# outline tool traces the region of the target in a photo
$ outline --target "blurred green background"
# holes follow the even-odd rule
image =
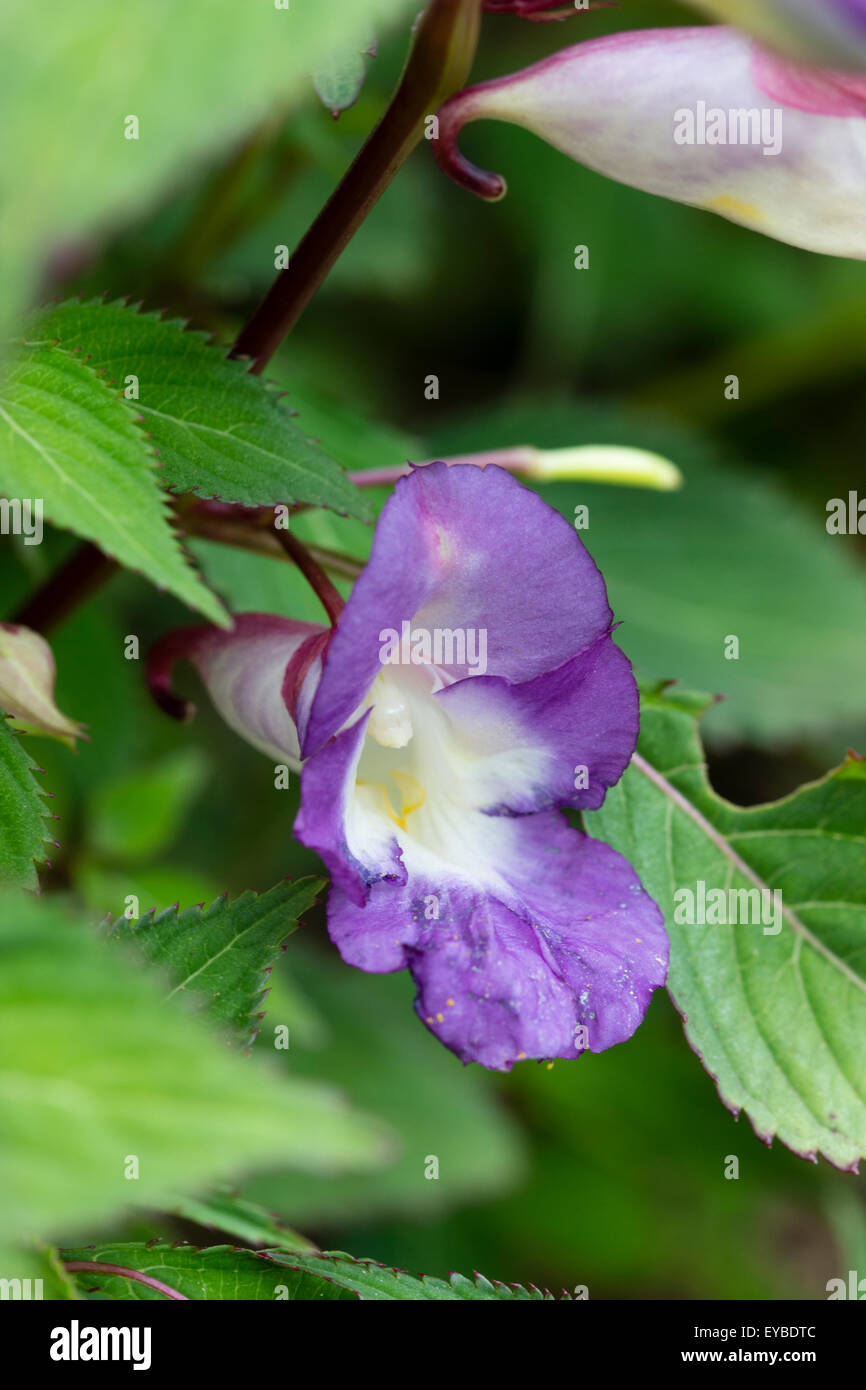
[[[347,467],[360,468],[510,444],[632,443],[668,454],[687,478],[678,495],[562,483],[541,490],[569,518],[579,502],[591,508],[586,540],[608,581],[623,643],[640,671],[726,695],[704,722],[714,786],[743,804],[774,797],[823,772],[852,745],[866,751],[863,538],[826,535],[826,501],[863,485],[863,405],[866,380],[866,266],[799,252],[702,213],[613,185],[510,126],[476,125],[462,139],[474,159],[507,175],[510,196],[491,208],[446,181],[423,146],[389,189],[270,368],[311,432]],[[333,1082],[398,1130],[403,1152],[388,1171],[339,1181],[276,1172],[255,1177],[244,1190],[320,1242],[428,1273],[477,1268],[492,1277],[568,1288],[587,1284],[591,1298],[823,1297],[826,1283],[866,1259],[862,1181],[764,1146],[724,1109],[662,993],[632,1042],[574,1063],[520,1064],[508,1078],[463,1068],[415,1020],[408,977],[367,977],[340,964],[319,914],[290,943],[263,1028],[290,1024],[289,1068]],[[317,869],[317,860],[290,838],[298,790],[275,791],[272,766],[223,727],[201,697],[198,721],[178,729],[148,703],[139,664],[122,656],[127,633],[147,644],[188,614],[132,576],[123,575],[54,634],[60,708],[90,724],[91,742],[74,755],[54,744],[37,750],[55,799],[57,848],[45,888],[76,895],[92,914],[118,913],[131,892],[147,906],[185,905]],[[358,103],[335,123],[315,98],[249,133],[218,163],[198,168],[146,217],[59,256],[45,292],[129,295],[230,337],[272,280],[275,245],[295,245],[380,112],[399,72],[407,36],[393,33],[381,45]],[[694,22],[677,4],[631,3],[558,26],[487,16],[474,78],[505,74],[581,37],[642,24]],[[196,559],[231,606],[319,617],[289,565],[196,541]],[[44,546],[1,554],[6,613],[70,546],[55,535]],[[363,556],[370,532],[332,516],[304,514],[297,533]],[[202,1236],[158,1218],[135,1232]],[[740,661],[723,659],[726,635],[740,636]],[[725,400],[724,378],[739,375],[740,400]],[[589,270],[574,269],[574,246],[589,246]],[[439,376],[439,400],[424,399],[428,375]],[[739,1179],[725,1179],[728,1156],[739,1157]],[[439,1158],[439,1178],[425,1178],[429,1155]]]

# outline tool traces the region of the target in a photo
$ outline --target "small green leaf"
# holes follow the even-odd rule
[[[0,719],[0,883],[12,883],[32,890],[38,887],[35,862],[44,863],[46,835],[44,793],[35,781],[36,764],[20,743],[5,720]]]
[[[56,669],[53,653],[47,641],[39,634],[18,624],[0,622],[0,707],[14,722],[12,726],[26,732],[41,733],[55,738],[73,749],[75,739],[83,736],[85,727],[62,714],[54,700]]]
[[[200,748],[188,746],[101,785],[94,794],[90,808],[90,845],[95,852],[115,860],[132,861],[150,858],[170,845],[207,777],[207,761]]]
[[[249,891],[229,904],[227,897],[219,898],[209,908],[191,907],[179,913],[175,906],[158,914],[148,913],[137,923],[121,917],[112,932],[112,941],[133,942],[152,964],[162,967],[171,983],[170,997],[187,992],[197,997],[215,1021],[228,1025],[248,1044],[256,1030],[253,1016],[265,1000],[267,978],[283,942],[298,927],[300,915],[314,903],[323,881],[310,878],[279,884],[261,896]]]
[[[185,331],[183,323],[140,312],[122,302],[72,301],[42,312],[28,328],[29,339],[55,342],[66,351],[80,352],[94,368],[105,372],[118,389],[137,391],[132,402],[150,434],[162,466],[164,482],[173,490],[250,506],[304,502],[360,517],[367,516],[366,503],[338,464],[304,434],[274,389],[248,371],[248,363],[231,360],[202,333]]]
[[[129,408],[92,368],[71,354],[46,346],[31,346],[11,367],[0,394],[0,489],[12,496],[42,498],[46,519],[94,543],[107,554],[172,593],[216,623],[229,624],[225,611],[191,566],[171,528],[165,496],[160,492],[153,458]]]
[[[203,1199],[181,1198],[173,1209],[178,1216],[203,1226],[224,1232],[249,1245],[274,1247],[302,1251],[314,1251],[318,1248],[311,1241],[285,1226],[262,1207],[226,1189]]]
[[[326,109],[336,118],[356,102],[364,84],[367,68],[367,57],[375,53],[375,40],[371,34],[366,42],[353,38],[329,63],[318,70],[313,79],[315,90]]]
[[[768,1143],[775,1136],[803,1157],[823,1154],[839,1167],[852,1167],[866,1151],[866,886],[866,762],[852,754],[837,770],[779,802],[741,809],[719,798],[709,785],[696,724],[707,699],[662,689],[644,695],[639,754],[599,811],[584,816],[587,830],[626,856],[664,912],[671,943],[670,991],[686,1022],[686,1033],[729,1109],[746,1111],[758,1135]],[[712,890],[721,890],[724,909],[697,911],[701,881],[706,904]],[[687,915],[716,917],[718,922],[687,924]],[[729,892],[758,894],[750,901],[729,898]]]
[[[0,1225],[7,1243],[108,1219],[131,1204],[166,1207],[179,1191],[210,1185],[256,1163],[294,1162],[333,1169],[379,1162],[386,1153],[384,1128],[349,1109],[331,1089],[276,1076],[273,1068],[229,1050],[204,1021],[164,999],[158,979],[77,922],[61,905],[16,894],[0,900]]]

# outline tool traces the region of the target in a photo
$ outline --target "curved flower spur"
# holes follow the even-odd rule
[[[505,1071],[522,1058],[575,1057],[585,1050],[600,1051],[630,1037],[645,1015],[651,992],[665,981],[669,949],[661,913],[621,855],[570,827],[559,808],[596,809],[623,772],[636,746],[639,698],[629,662],[612,639],[612,617],[602,576],[569,523],[501,468],[435,463],[421,466],[399,482],[378,523],[370,559],[332,630],[261,614],[240,614],[230,634],[209,626],[184,629],[160,641],[149,662],[151,686],[163,705],[170,704],[171,667],[182,656],[194,662],[225,720],[258,749],[303,771],[296,835],[322,856],[333,878],[327,913],[330,934],[346,962],[371,972],[409,969],[417,987],[416,1010],[428,1027],[463,1060]]]

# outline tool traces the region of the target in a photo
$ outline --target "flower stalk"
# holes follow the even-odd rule
[[[344,600],[325,572],[304,544],[286,530],[277,530],[275,534],[281,547],[301,572],[319,599],[328,617],[332,627],[336,626],[344,606]]]
[[[536,481],[548,482],[578,480],[670,491],[682,487],[683,477],[676,465],[657,454],[629,447],[598,445],[575,446],[545,450],[529,445],[451,456],[443,460],[448,466],[471,465],[481,468],[495,466],[515,475]],[[412,472],[414,464],[353,472],[349,476],[357,487],[391,485]]]

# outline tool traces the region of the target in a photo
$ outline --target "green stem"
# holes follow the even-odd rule
[[[426,117],[434,115],[443,102],[466,83],[475,55],[480,28],[482,0],[431,0],[421,19],[404,72],[392,101],[335,191],[296,248],[286,269],[282,270],[264,300],[239,335],[230,355],[252,358],[251,372],[261,373],[359,227],[424,134]]]

